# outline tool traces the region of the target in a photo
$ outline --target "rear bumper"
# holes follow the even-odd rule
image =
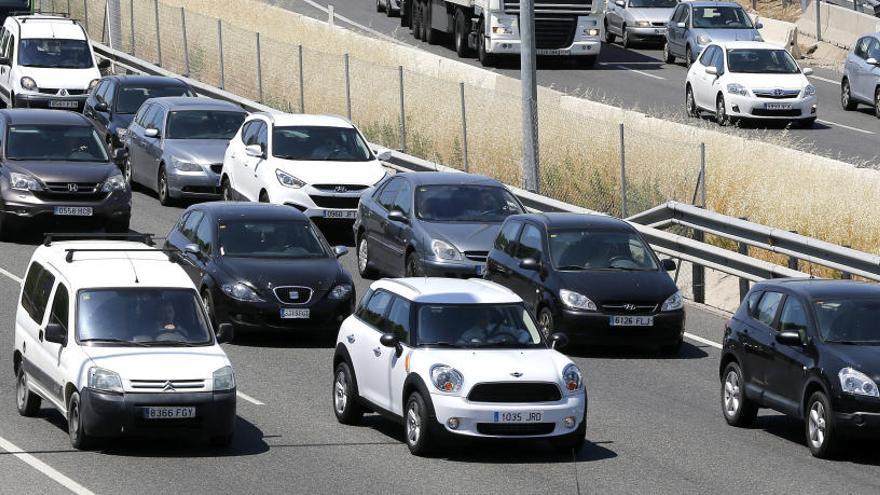
[[[658,346],[675,344],[683,338],[685,317],[683,310],[666,312],[653,314],[653,326],[633,327],[620,327],[609,325],[612,314],[576,311],[565,309],[557,317],[557,330],[566,334],[572,342],[584,344],[601,344],[631,346],[635,347],[644,346]]]

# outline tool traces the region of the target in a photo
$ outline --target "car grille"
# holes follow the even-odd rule
[[[592,0],[534,0],[534,10],[537,15],[536,20],[540,19],[540,14],[560,14],[583,15],[589,15],[592,11]],[[520,10],[520,4],[519,0],[503,0],[503,8],[505,13],[510,14],[519,14]]]
[[[141,392],[188,392],[202,390],[205,388],[205,379],[179,380],[150,380],[132,379],[130,382],[131,387],[134,391]]]
[[[45,200],[93,201],[101,199],[109,193],[99,191],[102,183],[96,183],[90,182],[86,183],[82,182],[46,182],[46,190],[34,193],[38,197]]]
[[[464,254],[465,257],[470,260],[480,262],[486,262],[488,255],[488,251],[465,251]]]
[[[220,194],[220,188],[212,186],[184,186],[181,188],[184,193],[201,194]]]
[[[313,294],[313,290],[307,287],[293,286],[282,286],[280,287],[275,287],[273,291],[279,302],[286,304],[305,304],[309,302]]]
[[[553,402],[561,400],[561,394],[557,385],[552,383],[529,383],[508,382],[504,383],[483,383],[474,385],[468,396],[468,400],[475,402],[518,403],[549,402]]]
[[[359,196],[350,197],[340,196],[329,196],[311,195],[310,197],[318,207],[323,208],[350,209],[357,209],[360,198]]]
[[[210,168],[213,173],[218,174],[218,175],[222,173],[223,165],[223,163],[213,163],[215,164],[210,164]]]
[[[665,21],[660,21],[658,22],[656,21],[651,23],[653,27],[667,27],[667,22]]]
[[[607,304],[602,304],[601,307],[604,311],[611,313],[632,314],[639,314],[652,313],[657,310],[657,304],[641,303],[609,303]]]
[[[577,18],[573,17],[562,17],[558,18],[535,18],[535,36],[536,48],[541,49],[557,49],[569,47],[573,41],[577,24]]]
[[[753,89],[752,91],[755,96],[760,98],[777,99],[793,99],[798,97],[802,91],[798,90],[787,90],[765,89]]]
[[[801,109],[779,110],[770,110],[762,108],[754,108],[751,113],[756,116],[764,116],[787,117],[796,117],[801,116]]]
[[[489,435],[520,436],[543,435],[552,433],[555,427],[555,423],[532,423],[528,424],[506,423],[477,423],[477,431],[482,434]]]
[[[43,94],[49,95],[53,95],[53,96],[57,95],[61,88],[38,88],[38,93]],[[88,90],[80,89],[67,89],[68,96],[77,96],[81,95],[86,94]]]
[[[313,185],[314,188],[322,191],[339,193],[354,192],[358,192],[368,188],[370,186],[360,185],[334,184],[320,184],[318,185]]]

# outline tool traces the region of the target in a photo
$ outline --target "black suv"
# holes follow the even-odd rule
[[[650,247],[633,227],[624,221],[607,216],[566,213],[542,213],[511,216],[505,221],[488,257],[485,278],[506,286],[518,294],[535,314],[545,338],[558,331],[567,334],[573,343],[590,344],[619,344],[643,347],[660,347],[664,353],[676,354],[682,342],[685,318],[681,296],[675,284],[666,271],[676,269],[673,260],[660,261]]]
[[[93,125],[81,114],[63,110],[10,109],[0,111],[0,137],[3,143],[0,159],[0,235],[8,234],[17,226],[38,219],[63,219],[66,224],[74,217],[104,226],[110,232],[128,232],[131,213],[131,191],[118,168],[111,161],[104,143],[97,134]]]
[[[780,279],[755,284],[735,314],[726,324],[720,368],[722,413],[729,425],[746,426],[754,422],[760,407],[771,408],[804,421],[807,444],[815,457],[830,457],[840,443],[841,437],[848,435],[868,436],[880,432],[880,397],[877,386],[880,374],[880,285],[847,281],[806,279]]]

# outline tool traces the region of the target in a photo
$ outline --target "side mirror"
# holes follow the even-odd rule
[[[814,71],[812,68],[803,68],[802,71],[803,75],[808,76],[813,75]]]
[[[686,23],[684,22],[678,22],[676,25],[677,28],[686,28]]]
[[[115,162],[123,162],[128,155],[128,150],[124,148],[116,148],[113,152],[113,157],[112,157]]]
[[[870,58],[866,59],[866,63],[870,65],[878,65],[878,61],[877,59],[873,57],[868,57]]]
[[[376,154],[377,159],[380,161],[388,161],[390,160],[392,156],[392,152],[389,150],[384,150]]]
[[[100,102],[97,102],[94,108],[96,111],[101,112],[109,112],[109,107],[107,103],[103,101],[98,101]]]
[[[540,262],[532,258],[527,258],[520,261],[519,267],[525,270],[532,270],[537,271],[540,267]]]
[[[201,256],[201,251],[198,245],[196,244],[187,244],[186,246],[185,244],[183,251],[186,253],[192,254],[197,256]]]
[[[615,3],[617,6],[621,7],[625,7],[625,1],[623,0],[616,0]]]
[[[755,29],[758,30],[763,29],[764,26],[763,25],[761,22],[757,22],[755,25]]]
[[[154,128],[146,128],[144,132],[144,136],[150,138],[157,138],[159,137],[159,133],[158,129]]]
[[[393,348],[397,348],[400,342],[396,334],[388,332],[390,333],[383,333],[380,337],[380,344],[386,347]]]
[[[107,69],[111,67],[112,66],[112,62],[108,59],[102,59],[102,60],[98,62],[98,68],[101,69]]]
[[[661,260],[661,268],[666,271],[673,271],[675,270],[677,265],[676,264],[674,260],[668,258],[666,259]]]
[[[57,323],[49,323],[44,330],[44,337],[45,341],[61,345],[62,346],[66,346],[67,340],[67,333],[63,326]]]
[[[393,210],[388,213],[388,219],[392,221],[403,223],[409,223],[408,217],[402,212],[398,210]]]
[[[336,257],[339,258],[347,254],[348,254],[349,250],[346,246],[340,245],[336,245],[338,246],[334,246],[333,250]]]
[[[234,337],[234,328],[232,324],[228,323],[221,323],[218,327],[216,337],[218,343],[229,343],[233,341]]]
[[[0,57],[0,65],[8,66],[12,64],[11,63],[10,58],[6,57]]]
[[[707,66],[709,67],[705,67],[705,73],[710,75],[717,76],[718,72],[716,67],[712,66]]]
[[[799,333],[791,331],[785,331],[776,334],[776,341],[782,344],[790,346],[800,346],[804,344]]]
[[[561,349],[567,346],[569,342],[569,340],[566,334],[557,332],[549,336],[548,340],[550,344],[552,349]]]
[[[253,144],[255,145],[249,145],[245,147],[245,152],[248,156],[255,157],[263,158],[264,154],[262,146]]]

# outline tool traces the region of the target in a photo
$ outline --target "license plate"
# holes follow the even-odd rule
[[[793,106],[790,104],[776,103],[765,103],[765,109],[770,110],[790,110]]]
[[[530,411],[526,412],[494,412],[494,423],[533,423],[542,422],[543,418],[543,412],[537,411]]]
[[[610,326],[653,326],[653,317],[649,316],[610,316]]]
[[[72,108],[78,108],[79,103],[77,101],[65,100],[50,100],[48,106],[52,108],[63,108],[67,109]]]
[[[196,415],[196,407],[145,407],[143,410],[143,417],[146,419],[183,419],[194,418]]]
[[[54,215],[59,216],[80,216],[87,217],[93,215],[93,211],[92,207],[54,207]]]
[[[283,319],[306,319],[310,318],[310,309],[290,308],[282,308],[280,311],[280,317]]]
[[[347,219],[355,219],[357,211],[355,210],[324,210],[324,218]]]
[[[536,51],[537,55],[556,56],[570,55],[570,49],[537,49]]]

